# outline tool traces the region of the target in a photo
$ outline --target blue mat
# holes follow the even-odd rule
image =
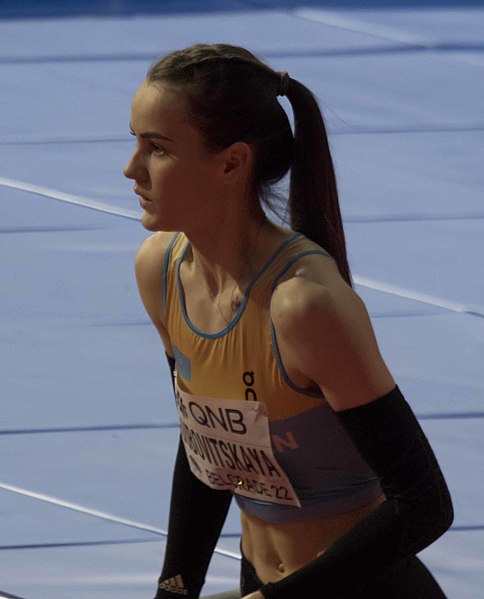
[[[484,151],[484,7],[482,2],[308,1],[302,3],[286,0],[212,2],[26,2],[0,6],[0,241],[2,245],[0,309],[0,373],[2,406],[0,420],[0,596],[27,599],[143,599],[152,596],[164,552],[172,469],[178,434],[170,381],[160,342],[140,303],[133,275],[134,252],[148,233],[140,226],[137,200],[120,172],[133,146],[128,130],[130,99],[154,57],[198,41],[240,43],[308,85],[319,97],[330,132],[355,283],[370,312],[382,352],[432,442],[453,493],[457,518],[451,531],[421,555],[451,599],[481,599],[484,582],[484,502],[482,421],[484,417],[484,282],[481,272],[484,253]],[[204,593],[213,593],[238,586],[238,511],[232,507],[209,572]]]

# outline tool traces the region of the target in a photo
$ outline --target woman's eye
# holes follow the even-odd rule
[[[154,154],[159,155],[164,155],[165,153],[165,149],[162,147],[155,145],[156,144],[151,144],[152,149]]]

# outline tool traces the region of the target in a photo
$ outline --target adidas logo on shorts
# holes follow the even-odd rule
[[[183,595],[187,595],[188,592],[184,585],[183,579],[182,579],[181,575],[177,575],[159,583],[159,588],[166,591],[170,592],[174,594]]]

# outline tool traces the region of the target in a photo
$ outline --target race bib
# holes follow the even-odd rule
[[[230,489],[236,493],[249,498],[274,503],[301,507],[300,502],[288,478],[275,459],[271,445],[268,416],[265,403],[256,401],[215,399],[195,396],[182,391],[176,383],[175,388],[176,403],[180,421],[181,434],[191,471],[199,479],[213,489]]]

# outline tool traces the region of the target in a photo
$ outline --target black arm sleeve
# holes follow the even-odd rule
[[[180,596],[180,583],[187,592],[182,595],[188,599],[193,599],[198,597],[204,582],[207,569],[228,512],[232,496],[230,491],[213,490],[200,481],[191,473],[182,441],[180,440],[175,465],[172,488],[167,542],[164,563],[155,599],[172,599]],[[174,371],[174,359],[167,355],[171,370]],[[174,579],[174,592],[169,590],[172,585]]]
[[[360,585],[375,577],[397,561],[421,551],[446,531],[452,523],[453,513],[450,495],[433,452],[416,418],[397,386],[390,393],[368,404],[336,413],[337,418],[348,433],[359,452],[378,476],[387,499],[378,507],[335,543],[323,554],[307,565],[278,582],[266,584],[260,589],[266,599],[297,599],[322,596],[324,590],[324,599],[335,599],[350,591],[356,591]]]

